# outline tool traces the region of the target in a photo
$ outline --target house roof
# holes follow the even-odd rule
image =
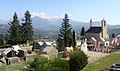
[[[53,47],[51,46],[46,46],[43,50],[43,52],[47,52],[46,53],[50,51]]]
[[[98,41],[93,37],[90,38],[94,41]]]
[[[43,45],[43,42],[38,42],[39,45]]]
[[[51,42],[44,42],[48,45],[51,45]]]
[[[9,52],[13,50],[18,53],[20,51],[17,51],[21,49],[18,45],[14,45],[12,46],[10,47],[12,48],[8,48],[2,52],[2,54],[6,54],[5,55],[9,53]]]
[[[100,33],[102,31],[102,27],[91,27],[85,32],[88,33]]]
[[[17,51],[22,49],[18,46],[18,45],[15,45],[11,46],[14,51],[19,52]]]
[[[11,48],[7,48],[6,50],[1,53],[4,54],[5,54],[5,55],[9,53],[12,49]]]

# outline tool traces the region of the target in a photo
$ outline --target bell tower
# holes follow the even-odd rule
[[[102,30],[102,38],[106,39],[104,40],[109,40],[109,37],[107,29],[107,24],[105,19],[104,21],[104,17],[102,21],[101,20]]]

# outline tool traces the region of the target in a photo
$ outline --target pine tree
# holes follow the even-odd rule
[[[25,43],[27,43],[27,41],[32,41],[33,39],[33,29],[32,24],[31,15],[28,10],[25,12],[25,20],[24,18],[25,23],[22,23],[22,27],[21,25],[22,31],[22,36],[23,40],[21,40]]]
[[[57,47],[58,51],[63,51],[64,49],[64,40],[59,33],[58,37],[57,42],[58,49]]]
[[[64,49],[66,47],[70,47],[72,44],[72,34],[71,30],[72,30],[71,24],[69,24],[69,22],[68,15],[66,13],[62,23],[62,27],[60,28],[60,32],[59,36],[61,37],[60,40],[64,39],[63,40],[64,44]]]
[[[13,18],[13,21],[7,24],[11,25],[10,26],[9,31],[8,29],[9,37],[10,44],[19,44],[20,42],[20,26],[17,14],[16,13],[15,11]]]
[[[85,36],[85,31],[84,27],[82,27],[80,35],[83,36]]]
[[[4,39],[3,41],[4,35],[2,34],[0,34],[0,46],[3,46],[4,44]]]
[[[74,49],[76,45],[75,33],[74,29],[73,31],[72,41],[72,45]]]
[[[112,38],[115,38],[115,34],[113,32],[112,34]]]

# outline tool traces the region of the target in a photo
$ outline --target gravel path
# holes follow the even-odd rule
[[[106,53],[98,52],[88,51],[84,53],[88,56],[88,59],[89,63],[93,63],[100,59],[101,59],[106,56],[110,54],[111,53]]]

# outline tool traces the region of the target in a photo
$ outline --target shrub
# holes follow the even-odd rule
[[[48,60],[46,58],[37,56],[34,60],[34,61],[29,64],[29,66],[28,66],[26,71],[46,71],[47,67],[47,64]]]
[[[84,54],[84,52],[79,50],[75,50],[72,54],[72,55],[69,61],[70,69],[70,71],[77,71],[82,70],[88,63],[88,59],[87,61],[88,57]]]
[[[48,71],[69,71],[69,65],[67,61],[59,58],[55,58],[55,59],[49,61]]]
[[[47,60],[47,59],[43,57],[37,56],[34,60],[34,61],[30,63],[28,67],[23,70],[30,71],[69,71],[69,65],[66,60],[63,60],[58,58],[51,60]]]

